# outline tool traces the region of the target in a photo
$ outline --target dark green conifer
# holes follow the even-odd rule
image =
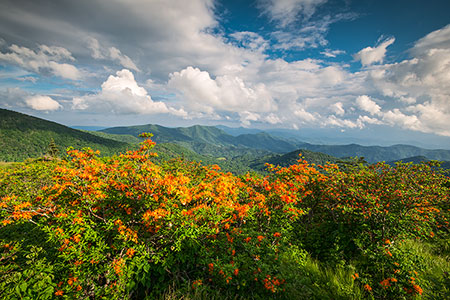
[[[47,154],[48,155],[51,157],[57,157],[59,152],[59,150],[53,138],[52,138],[48,147]]]

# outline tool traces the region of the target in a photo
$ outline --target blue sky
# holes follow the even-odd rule
[[[422,1],[342,0],[254,0],[250,1],[178,0],[135,1],[131,0],[59,1],[5,0],[0,3],[0,107],[23,112],[68,125],[116,126],[155,123],[167,126],[185,126],[195,124],[242,126],[252,128],[287,128],[305,132],[309,129],[360,136],[369,135],[383,143],[408,140],[433,138],[434,145],[450,146],[450,8],[450,2],[445,0]]]

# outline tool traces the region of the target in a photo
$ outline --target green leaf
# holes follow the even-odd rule
[[[27,283],[28,282],[23,282],[19,285],[20,291],[24,292],[26,291],[28,286]]]

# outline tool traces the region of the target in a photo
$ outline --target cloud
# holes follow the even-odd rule
[[[383,121],[392,126],[399,126],[405,129],[415,130],[420,131],[425,131],[423,125],[417,116],[413,115],[407,115],[403,113],[397,108],[394,109],[387,112],[383,114]]]
[[[36,95],[31,97],[30,97],[25,100],[27,106],[35,110],[44,111],[52,111],[57,110],[61,108],[61,105],[56,101],[50,97],[48,96]]]
[[[111,47],[107,48],[101,46],[99,41],[93,37],[89,37],[86,42],[88,47],[91,51],[91,56],[95,59],[109,59],[118,63],[123,67],[129,69],[140,72],[140,70],[131,59],[131,58],[126,55],[122,54],[120,50],[115,47]]]
[[[286,27],[294,22],[300,17],[303,19],[309,19],[315,12],[317,7],[328,1],[326,0],[260,0],[259,6],[262,10],[264,14],[268,15],[271,20],[278,23],[282,27]]]
[[[122,54],[121,51],[114,47],[110,47],[112,48],[109,48],[109,55],[111,59],[116,60],[124,67],[130,69],[137,71],[140,71],[131,59],[127,56]]]
[[[344,50],[334,50],[326,49],[325,51],[319,52],[326,57],[330,58],[334,58],[338,56],[346,53]]]
[[[365,111],[370,113],[371,115],[375,115],[380,114],[381,110],[381,107],[367,95],[362,95],[357,97],[356,102],[359,108]]]
[[[61,47],[40,45],[37,52],[26,47],[21,47],[14,44],[7,48],[11,51],[6,53],[0,52],[0,61],[4,61],[13,64],[17,65],[26,70],[43,74],[49,73],[66,79],[77,80],[81,78],[81,72],[73,65],[65,63],[60,63],[61,60],[68,60],[73,61],[75,60],[67,49]]]
[[[432,32],[417,41],[411,51],[415,56],[421,55],[425,53],[431,49],[450,49],[450,24],[438,30]]]
[[[252,121],[255,122],[259,120],[260,119],[260,115],[252,112],[247,111],[246,111],[239,112],[239,113],[241,124],[242,126],[246,127],[250,126],[250,125]]]
[[[229,35],[235,40],[241,44],[237,46],[242,46],[251,50],[263,51],[269,47],[269,42],[264,39],[263,37],[258,34],[254,32],[244,31],[240,32],[235,32]]]
[[[329,126],[343,127],[352,128],[362,128],[363,126],[361,123],[352,121],[353,120],[343,119],[337,118],[336,116],[332,115],[325,120],[323,124]]]
[[[139,86],[135,80],[134,75],[128,69],[126,69],[116,72],[116,76],[110,75],[106,81],[101,86],[101,91],[97,93],[80,97],[73,98],[73,109],[86,110],[104,113],[127,114],[149,114],[170,113],[182,116],[186,116],[185,111],[167,107],[165,103],[154,101],[152,99],[145,89]]]
[[[212,29],[217,27],[218,23],[214,10],[215,0],[178,0],[168,1],[164,0],[142,1],[78,1],[74,4],[64,1],[43,0],[39,3],[29,0],[14,1],[5,0],[0,2],[0,36],[7,36],[12,43],[21,44],[25,41],[30,44],[42,43],[51,45],[56,40],[61,45],[70,50],[77,59],[90,67],[102,64],[99,74],[104,74],[103,66],[111,70],[116,68],[115,64],[120,63],[123,68],[136,71],[151,72],[153,78],[158,81],[166,81],[168,74],[183,69],[190,65],[194,65],[215,74],[224,74],[230,65],[240,65],[254,59],[254,54],[248,49],[241,49],[232,45],[222,35],[212,33]],[[120,49],[120,54],[110,48]],[[111,59],[111,50],[116,59]]]
[[[439,106],[439,107],[432,103],[426,101],[426,103],[413,106],[407,108],[412,112],[417,113],[422,127],[418,130],[425,132],[436,133],[441,135],[450,136],[450,110],[446,107]]]
[[[357,120],[357,123],[362,124],[366,123],[371,124],[375,124],[380,125],[385,124],[382,121],[376,118],[372,118],[368,116],[359,116]]]
[[[177,91],[184,100],[191,110],[211,114],[218,112],[239,112],[246,111],[254,113],[263,112],[270,112],[276,110],[277,107],[270,94],[267,90],[264,84],[257,84],[250,86],[237,76],[218,76],[213,80],[209,73],[193,67],[188,67],[179,72],[175,72],[170,75],[168,86]],[[252,117],[247,120],[254,120],[256,117]]]
[[[53,111],[61,109],[62,107],[59,102],[55,100],[49,96],[36,94],[32,94],[22,89],[16,87],[14,88],[8,88],[4,90],[0,90],[0,105],[11,109],[24,108],[30,108],[34,110],[43,111]]]
[[[17,107],[24,107],[26,106],[25,102],[25,98],[32,96],[27,92],[17,87],[13,87],[15,88],[7,88],[3,90],[0,90],[0,105],[9,108],[13,109]]]
[[[341,116],[345,114],[345,111],[343,107],[343,103],[341,102],[336,102],[338,103],[334,103],[331,107],[331,109],[334,113],[335,112],[336,115],[340,115]]]
[[[268,33],[266,28],[259,32],[242,31],[228,34],[219,22],[225,21],[217,13],[214,0],[93,1],[81,0],[73,4],[67,1],[0,0],[0,35],[8,41],[1,42],[0,59],[6,66],[19,66],[21,73],[4,69],[0,78],[17,78],[31,75],[26,70],[39,74],[79,80],[77,88],[63,86],[67,98],[44,92],[64,105],[63,99],[73,99],[73,106],[79,110],[131,115],[116,117],[118,121],[141,114],[141,120],[145,119],[145,114],[164,113],[161,119],[177,116],[185,118],[201,118],[248,124],[262,122],[282,127],[300,127],[304,125],[358,128],[380,123],[427,132],[448,135],[450,106],[450,25],[430,33],[417,41],[409,51],[410,58],[394,63],[385,63],[387,47],[395,41],[393,37],[358,52],[355,57],[364,67],[358,71],[333,58],[333,63],[326,60],[344,53],[328,49],[327,35],[333,23],[354,18],[356,14],[344,13],[326,14],[322,6],[327,1],[261,0],[260,9],[278,26],[275,32]],[[295,60],[290,51],[303,50],[316,47],[322,58]],[[24,99],[32,95],[28,94],[19,101],[11,96],[7,103],[12,106],[28,107]],[[101,86],[97,92],[73,97],[82,91],[94,89]],[[39,83],[47,83],[44,78],[36,77]],[[286,54],[287,59],[276,58]]]
[[[294,111],[294,115],[298,117],[301,120],[298,120],[302,123],[311,123],[315,121],[316,121],[317,118],[311,113],[306,111],[304,108],[300,108]]]
[[[282,29],[271,32],[271,39],[276,42],[271,46],[275,49],[290,50],[300,50],[308,48],[316,48],[326,46],[328,43],[326,36],[328,33],[331,25],[340,21],[354,19],[357,15],[350,13],[337,13],[333,15],[326,15],[318,19],[302,22],[301,27],[295,30],[283,28]],[[335,54],[328,52],[332,55],[340,54],[340,52],[335,52]]]
[[[364,66],[370,65],[377,62],[382,63],[384,59],[386,52],[387,47],[395,42],[395,38],[389,38],[381,43],[381,44],[374,48],[370,47],[367,47],[361,50],[356,54],[354,56],[355,59],[361,61],[361,64]]]
[[[399,104],[398,110],[390,113],[387,117],[391,124],[403,124],[402,127],[425,132],[431,132],[442,135],[450,136],[448,128],[450,128],[450,86],[450,24],[427,35],[416,42],[409,52],[413,57],[396,63],[372,66],[371,74],[368,78],[373,87],[385,96],[396,100]]]
[[[24,76],[22,77],[17,77],[14,79],[21,81],[29,81],[33,83],[34,84],[36,83],[38,79],[37,77],[29,76]]]
[[[92,37],[89,37],[87,40],[87,47],[91,50],[91,54],[94,59],[100,59],[105,58],[105,57],[102,52],[102,50],[100,44],[98,40]]]

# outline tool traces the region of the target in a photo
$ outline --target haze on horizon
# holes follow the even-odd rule
[[[145,1],[131,0],[59,1],[3,0],[0,4],[0,107],[23,112],[67,125],[115,126],[154,123],[166,126],[184,126],[196,124],[238,126],[253,128],[286,128],[302,130],[314,129],[335,134],[339,132],[388,140],[425,139],[450,148],[450,14],[450,2],[443,0],[436,1],[279,0],[226,1],[202,0],[159,0]]]

